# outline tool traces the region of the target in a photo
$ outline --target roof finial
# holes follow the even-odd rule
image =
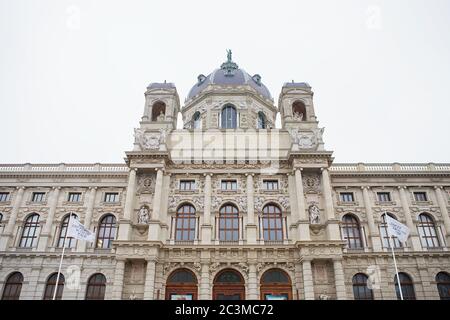
[[[232,53],[231,49],[227,49],[227,62],[231,62],[232,60]]]

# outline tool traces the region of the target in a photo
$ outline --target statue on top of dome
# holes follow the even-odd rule
[[[227,61],[230,62],[232,61],[232,53],[231,49],[227,49]]]

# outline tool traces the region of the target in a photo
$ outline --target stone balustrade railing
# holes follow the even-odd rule
[[[389,164],[379,163],[367,163],[347,164],[335,163],[330,167],[330,171],[335,172],[359,172],[363,171],[368,172],[433,172],[450,171],[450,164],[439,164],[429,163],[425,164],[413,163],[393,163]]]
[[[124,164],[98,164],[100,163],[92,164],[66,164],[62,163],[60,164],[0,164],[0,173],[3,172],[68,172],[66,173],[75,172],[103,172],[101,173],[110,172],[128,172],[128,167]]]

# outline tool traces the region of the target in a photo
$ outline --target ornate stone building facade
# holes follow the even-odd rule
[[[396,282],[390,247],[395,248],[405,298],[436,299],[449,298],[450,258],[449,250],[450,232],[450,164],[334,164],[331,151],[326,151],[316,116],[311,87],[306,83],[286,83],[282,88],[277,107],[259,75],[251,76],[232,62],[230,51],[227,62],[207,76],[199,75],[182,108],[176,89],[172,83],[153,83],[147,86],[143,116],[135,133],[133,150],[126,153],[126,164],[46,164],[0,165],[0,287],[3,299],[42,299],[52,297],[62,246],[66,248],[58,298],[70,299],[396,299]],[[96,234],[96,241],[91,243],[64,237],[70,212]],[[383,214],[388,214],[409,227],[412,232],[406,244],[387,237]],[[184,128],[177,131],[177,117],[181,111]],[[281,117],[282,129],[274,128],[278,112]]]

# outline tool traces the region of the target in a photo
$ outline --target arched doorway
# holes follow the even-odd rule
[[[187,269],[177,269],[171,273],[167,280],[166,287],[166,300],[197,300],[198,288],[197,283],[197,279],[194,273]]]
[[[213,300],[245,300],[245,287],[244,280],[241,274],[235,270],[231,269],[226,269],[219,272],[216,276],[214,280],[213,293]]]
[[[290,278],[287,273],[280,269],[270,269],[265,272],[262,276],[260,282],[261,285],[260,290],[261,295],[259,297],[263,300],[292,300],[292,287]]]

